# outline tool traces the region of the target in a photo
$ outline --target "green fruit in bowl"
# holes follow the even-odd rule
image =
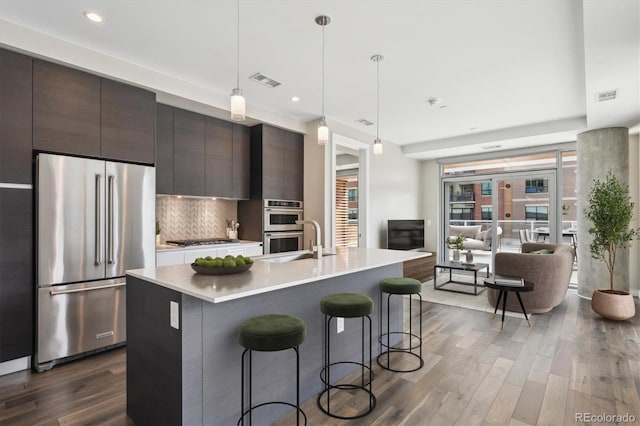
[[[223,263],[223,267],[235,267],[237,266],[235,260],[231,259],[225,259]]]
[[[227,255],[223,258],[226,260],[235,260],[235,256],[228,254],[230,255]]]
[[[198,265],[199,263],[203,261],[203,258],[199,257],[194,260],[194,264]]]
[[[205,260],[203,266],[208,267],[214,267],[214,262],[216,261],[212,260]]]
[[[236,266],[244,266],[246,265],[245,261],[241,258],[236,258],[235,262],[236,264]]]
[[[253,263],[253,260],[252,259],[248,257],[244,257],[243,259],[245,263],[245,264],[249,264]]]
[[[217,258],[213,260],[213,267],[217,267],[218,268],[223,267],[223,263],[224,263],[223,259]]]
[[[220,257],[217,257],[213,260],[223,262],[224,260],[224,259]]]
[[[210,260],[214,260],[211,256],[207,256],[203,259],[210,261]]]

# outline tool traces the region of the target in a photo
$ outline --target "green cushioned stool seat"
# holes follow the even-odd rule
[[[303,320],[294,316],[278,314],[269,314],[248,319],[241,324],[238,330],[238,341],[240,345],[250,350],[263,351],[276,351],[293,348],[304,342],[306,335],[306,326]]]
[[[380,291],[387,293],[394,294],[416,294],[421,292],[422,288],[422,283],[418,280],[411,278],[387,278],[380,281],[379,286]]]
[[[354,293],[336,293],[324,297],[321,301],[321,311],[326,315],[336,317],[351,318],[362,317],[371,314],[373,311],[373,300],[366,295]]]

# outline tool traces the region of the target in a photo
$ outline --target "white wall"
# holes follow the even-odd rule
[[[385,140],[383,156],[371,156],[370,168],[369,203],[367,235],[367,247],[386,248],[386,220],[391,219],[415,219],[422,218],[421,205],[421,188],[420,161],[402,155],[401,148]],[[324,222],[323,232],[330,228],[326,222],[330,219],[330,191],[324,190],[331,187],[330,164],[331,159],[326,156],[325,148],[317,145],[316,122],[308,123],[307,134],[305,138],[305,162],[304,179],[305,216]],[[374,137],[341,124],[329,121],[328,124],[331,131],[347,137],[373,145]],[[325,235],[325,242],[329,240]]]
[[[418,219],[422,218],[421,192],[422,184],[419,161],[403,155],[399,146],[386,142],[384,146],[384,152],[382,156],[372,156],[370,171],[370,223],[368,245],[370,247],[386,248],[387,219]]]
[[[631,197],[635,205],[634,219],[631,225],[636,228],[640,227],[640,139],[639,135],[630,135],[629,140],[629,188]],[[629,281],[630,293],[635,296],[639,296],[640,290],[640,241],[635,241],[631,246],[629,254]]]
[[[421,180],[423,187],[422,191],[423,217],[425,221],[425,247],[432,251],[436,251],[440,246],[438,241],[439,235],[439,230],[438,225],[440,222],[441,209],[440,208],[440,181],[439,166],[435,160],[430,160],[421,162]]]

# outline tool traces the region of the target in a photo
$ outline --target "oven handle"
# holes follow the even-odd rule
[[[126,286],[126,282],[124,283],[120,283],[98,286],[90,287],[77,289],[59,290],[51,290],[49,295],[58,295],[65,294],[82,292],[96,290],[111,288]]]
[[[303,209],[293,208],[274,208],[268,207],[264,209],[267,212],[277,212],[287,214],[301,214],[303,213]]]
[[[265,236],[268,237],[276,236],[280,238],[297,237],[304,236],[304,232],[300,231],[301,232],[269,232],[265,233]]]

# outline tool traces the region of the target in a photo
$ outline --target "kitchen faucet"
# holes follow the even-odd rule
[[[314,220],[296,220],[295,224],[310,224],[313,226],[316,235],[315,244],[311,246],[311,250],[313,254],[313,259],[318,259],[322,258],[321,232],[320,226],[318,222]]]

